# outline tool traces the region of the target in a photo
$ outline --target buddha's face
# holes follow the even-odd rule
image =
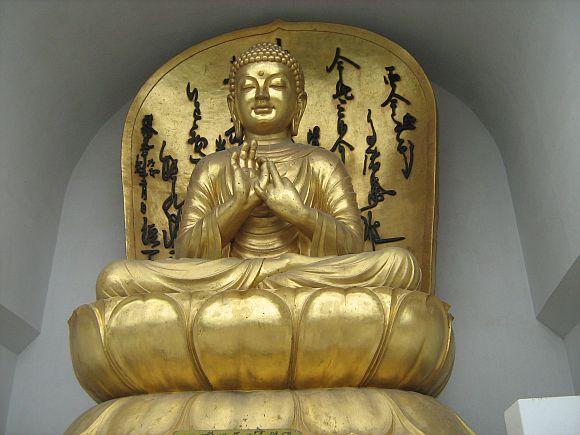
[[[233,100],[229,100],[232,117],[242,125],[244,130],[255,135],[265,135],[287,131],[291,128],[292,124],[299,122],[305,102],[306,94],[298,95],[294,77],[290,69],[283,63],[266,61],[253,63],[242,66],[236,75],[235,92]]]

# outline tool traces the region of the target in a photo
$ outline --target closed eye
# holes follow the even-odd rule
[[[255,89],[256,87],[256,83],[252,80],[245,79],[241,84],[241,87],[242,91],[247,92]]]
[[[286,82],[281,78],[275,78],[270,82],[269,86],[274,89],[285,89],[286,87]]]

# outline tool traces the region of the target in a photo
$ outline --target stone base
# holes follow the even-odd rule
[[[169,434],[186,430],[253,429],[259,428],[300,430],[303,434],[427,434],[431,435],[470,434],[474,433],[454,412],[439,404],[435,399],[417,393],[369,388],[338,388],[330,389],[264,391],[225,391],[148,394],[111,400],[95,406],[82,415],[70,426],[64,435],[81,434],[126,434],[130,433]]]

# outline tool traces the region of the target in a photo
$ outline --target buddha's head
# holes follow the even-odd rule
[[[229,79],[229,86],[228,105],[236,131],[236,135],[240,138],[245,131],[254,135],[269,135],[286,131],[291,137],[297,134],[300,120],[306,107],[307,97],[304,88],[304,78],[302,70],[295,58],[286,50],[273,43],[261,43],[252,46],[241,54],[232,64]]]

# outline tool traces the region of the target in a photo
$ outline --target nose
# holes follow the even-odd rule
[[[265,101],[269,100],[269,94],[268,87],[263,85],[262,86],[258,86],[257,89],[255,98],[256,100]]]

